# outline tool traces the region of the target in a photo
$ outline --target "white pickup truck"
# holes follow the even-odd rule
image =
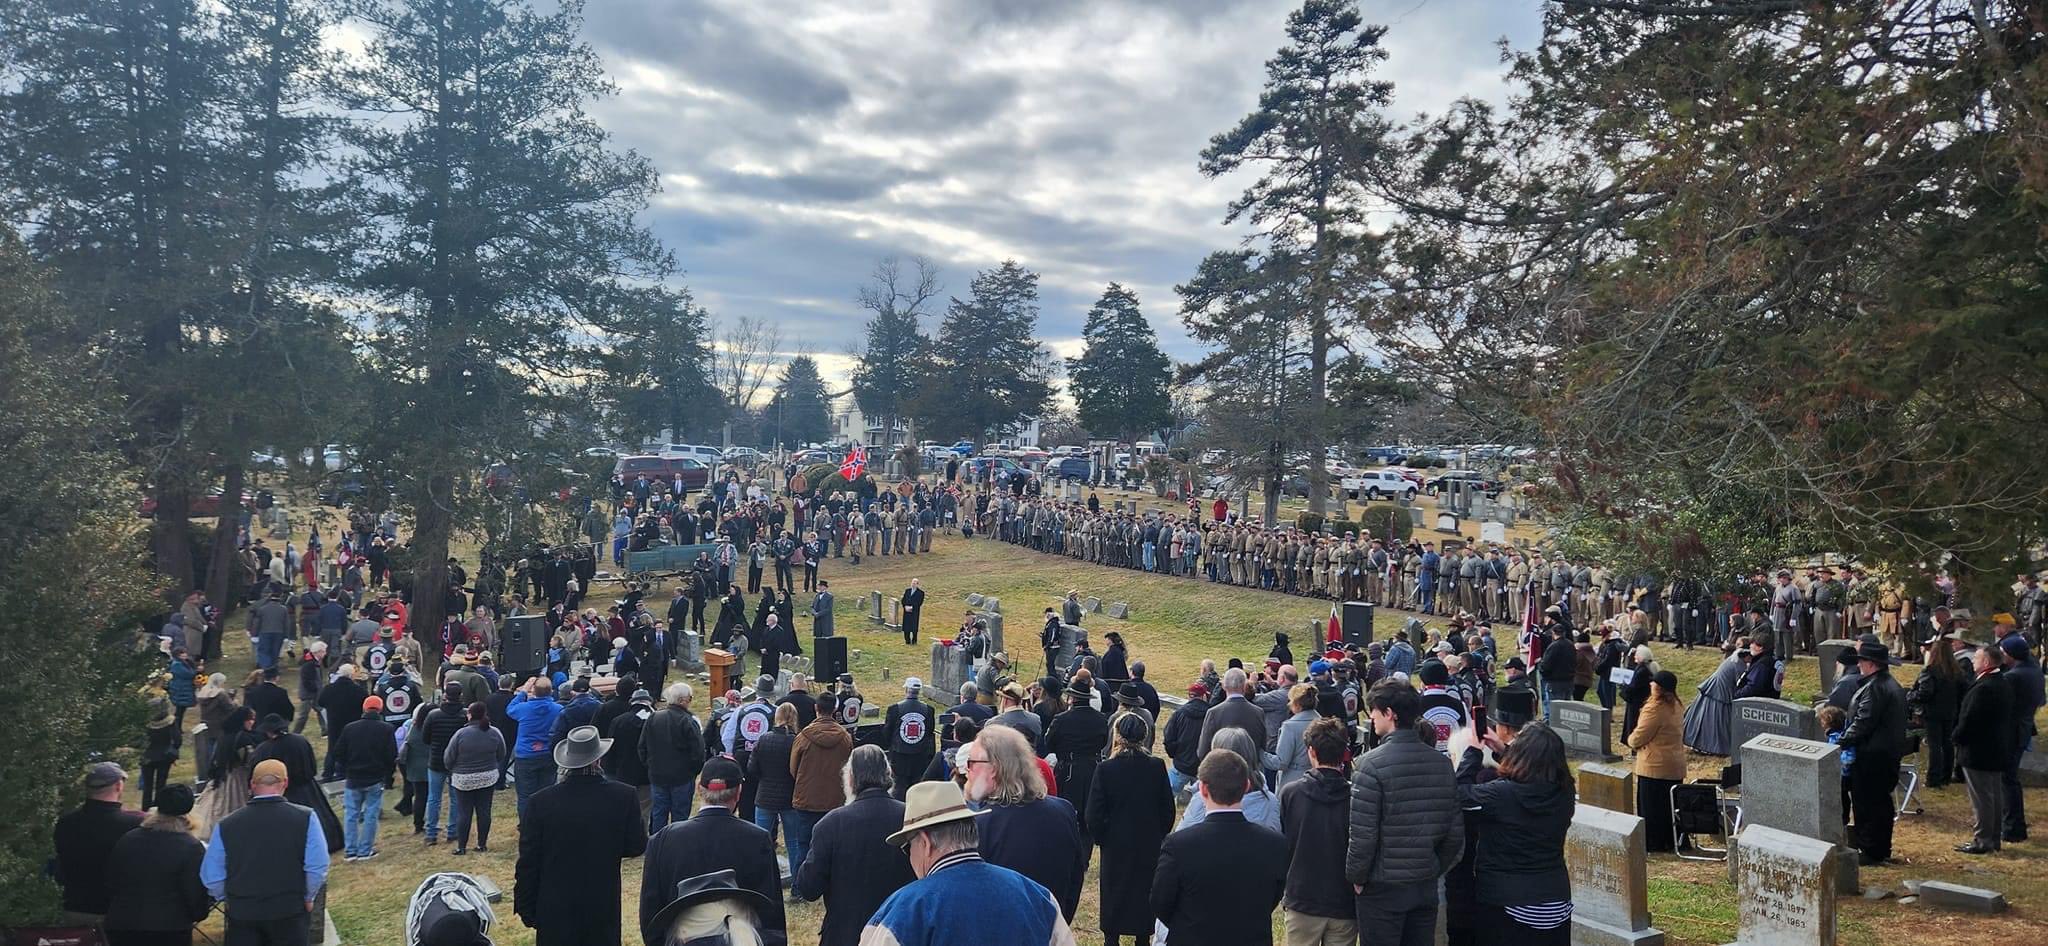
[[[1364,500],[1402,498],[1413,500],[1417,492],[1417,487],[1413,482],[1394,470],[1361,471],[1354,475],[1344,477],[1340,482],[1342,487],[1351,498]]]

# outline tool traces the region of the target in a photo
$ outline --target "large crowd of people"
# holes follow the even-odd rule
[[[1568,942],[1572,908],[1562,849],[1575,795],[1562,741],[1547,722],[1557,703],[1592,698],[1619,710],[1652,850],[1687,842],[1671,830],[1669,788],[1686,777],[1687,753],[1727,754],[1736,698],[1780,695],[1788,656],[1821,639],[1855,639],[1828,699],[1829,738],[1844,747],[1844,811],[1865,861],[1888,860],[1898,769],[1923,744],[1928,787],[1963,781],[1978,823],[1964,851],[1984,855],[2027,837],[2017,771],[2044,694],[2031,616],[2000,614],[1980,641],[1967,614],[1936,606],[1920,614],[1866,575],[1780,572],[1765,594],[1730,605],[1688,583],[1612,578],[1604,569],[1501,548],[1390,547],[1368,536],[1312,536],[1224,519],[1115,513],[1006,488],[911,485],[864,499],[755,496],[732,480],[687,507],[654,483],[617,483],[617,513],[587,545],[550,548],[470,574],[452,561],[442,627],[410,627],[410,589],[388,570],[397,524],[355,516],[325,568],[316,533],[292,565],[255,539],[246,631],[258,666],[236,687],[219,672],[223,613],[196,592],[160,628],[168,662],[149,690],[152,711],[138,778],[147,815],[121,808],[129,772],[105,762],[85,773],[90,801],[59,824],[55,867],[70,920],[103,928],[110,944],[190,943],[192,924],[223,903],[231,943],[305,943],[313,935],[331,857],[376,859],[404,823],[382,824],[389,790],[416,843],[454,857],[491,850],[496,793],[513,790],[517,861],[510,908],[542,944],[620,944],[621,862],[642,857],[638,938],[647,944],[784,942],[786,896],[823,902],[821,944],[1068,943],[1091,862],[1104,940],[1184,945],[1270,942],[1275,909],[1287,943],[1430,943],[1443,905],[1451,943]],[[778,675],[777,657],[799,652],[793,587],[801,573],[815,632],[832,633],[828,559],[928,552],[932,532],[952,528],[1094,563],[1417,609],[1445,618],[1441,631],[1414,620],[1384,643],[1294,642],[1282,633],[1264,658],[1204,661],[1182,704],[1168,708],[1119,634],[1065,656],[1049,641],[1043,676],[1023,677],[1004,653],[974,649],[976,674],[958,693],[928,693],[914,676],[872,722],[853,680]],[[632,579],[604,610],[587,603],[598,557],[710,540],[664,608]],[[693,683],[670,679],[684,630],[759,657],[758,674],[700,702]],[[541,616],[550,643],[542,666],[503,667],[503,621]],[[1721,648],[1725,659],[1704,681],[1682,681],[1655,658],[1665,644]],[[1892,677],[1893,653],[1918,653],[1922,670],[1909,688]],[[190,741],[199,793],[168,775]],[[1071,599],[1047,627],[1080,620]],[[302,733],[312,724],[326,736],[324,757]],[[338,784],[338,815],[321,785]]]

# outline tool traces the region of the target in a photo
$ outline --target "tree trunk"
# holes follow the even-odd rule
[[[236,590],[233,583],[235,573],[239,517],[237,508],[243,488],[244,470],[240,463],[228,465],[223,472],[222,509],[214,530],[205,591],[208,600],[225,609]]]
[[[191,504],[190,493],[182,482],[160,484],[154,490],[155,507],[151,527],[150,545],[156,570],[166,579],[165,598],[175,605],[193,588],[192,554],[189,523]]]
[[[452,529],[451,504],[453,489],[452,477],[445,473],[434,473],[426,479],[426,495],[415,506],[415,525],[411,546],[417,557],[414,568],[413,599],[409,613],[410,632],[418,636],[421,646],[421,672],[423,681],[435,681],[441,656],[439,630],[446,616],[444,606],[448,572],[446,563]]]
[[[1263,509],[1262,514],[1264,522],[1269,525],[1277,522],[1279,514],[1279,503],[1284,481],[1284,477],[1279,473],[1269,474],[1265,485]]]

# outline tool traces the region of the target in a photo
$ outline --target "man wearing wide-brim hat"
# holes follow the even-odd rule
[[[978,852],[977,818],[987,813],[970,809],[960,788],[949,780],[916,784],[908,791],[902,828],[886,839],[904,848],[919,879],[889,897],[869,921],[860,940],[864,946],[938,946],[971,942],[981,946],[1050,946],[1075,942],[1050,891],[1020,873],[984,861]]]
[[[1890,860],[1895,807],[1892,800],[1906,746],[1907,708],[1904,690],[1890,673],[1890,651],[1881,643],[1865,641],[1857,647],[1858,665],[1863,681],[1849,703],[1847,726],[1839,740],[1842,747],[1856,750],[1856,760],[1849,773],[1850,800],[1854,815],[1855,839],[1863,865],[1880,865]]]
[[[648,839],[632,786],[606,780],[598,764],[610,745],[592,725],[572,728],[553,748],[553,760],[563,772],[560,781],[533,794],[521,818],[519,854],[515,870],[514,911],[535,934],[536,946],[614,946],[620,942],[620,861],[642,855]]]

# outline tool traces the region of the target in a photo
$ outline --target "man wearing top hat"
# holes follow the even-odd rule
[[[519,851],[515,869],[514,912],[536,933],[535,946],[617,946],[620,942],[620,862],[643,854],[649,835],[639,818],[636,794],[631,786],[606,779],[598,767],[612,740],[601,739],[594,726],[577,726],[553,747],[553,760],[563,773],[560,780],[532,795],[521,817]]]
[[[764,943],[781,944],[786,939],[780,868],[775,857],[773,837],[766,830],[732,815],[744,780],[738,764],[721,756],[706,763],[697,781],[704,800],[695,816],[668,824],[648,840],[644,857],[639,912],[642,936],[647,946],[664,946],[671,924],[670,896],[682,880],[717,871],[730,872],[733,885],[759,896],[763,902],[754,915],[755,926]]]
[[[1856,842],[1863,865],[1880,865],[1890,860],[1895,809],[1893,797],[1906,744],[1907,708],[1903,689],[1891,675],[1889,650],[1882,644],[1867,639],[1856,648],[1861,681],[1849,704],[1847,726],[1840,739],[1842,747],[1856,751],[1856,759],[1848,776]]]

